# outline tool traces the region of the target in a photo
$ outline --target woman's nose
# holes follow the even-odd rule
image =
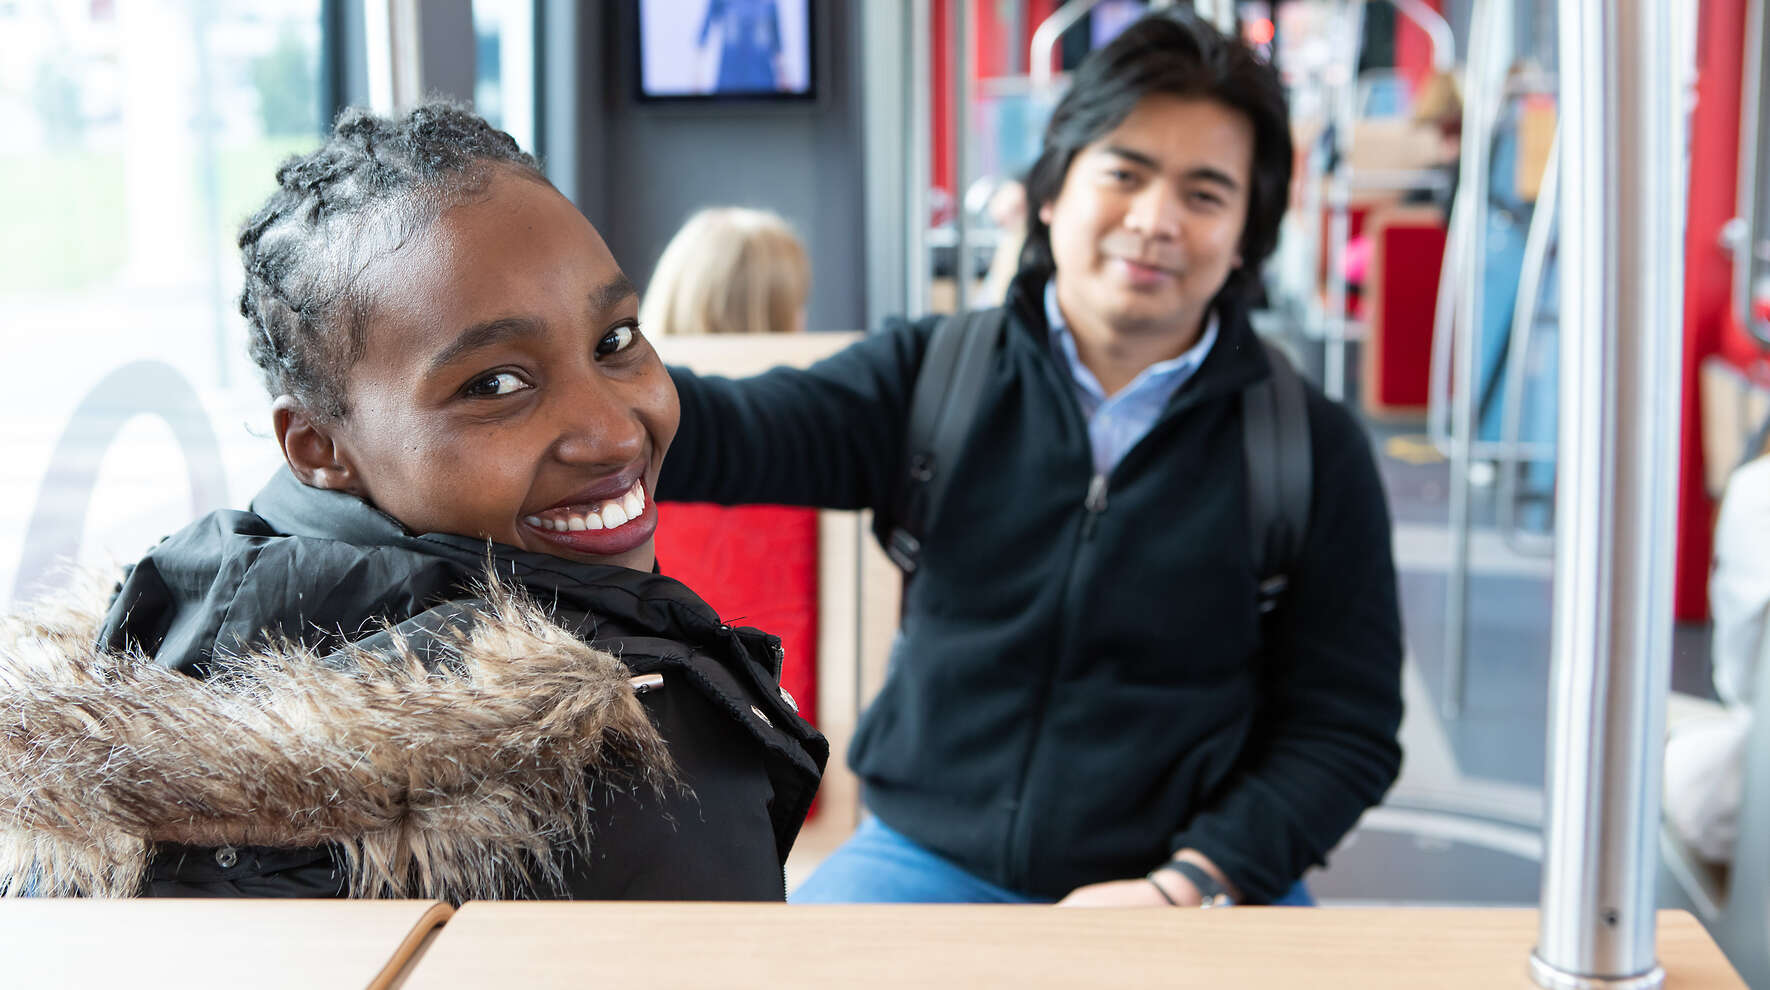
[[[561,461],[573,464],[617,468],[630,464],[644,453],[646,433],[635,408],[617,385],[593,371],[585,380],[559,392],[554,398],[554,415],[560,431],[554,445],[555,456]]]

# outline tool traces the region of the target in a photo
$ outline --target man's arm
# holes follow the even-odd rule
[[[898,321],[806,369],[776,369],[742,381],[700,376],[679,367],[670,368],[681,401],[681,424],[664,462],[657,495],[660,499],[738,504],[772,503],[846,509],[873,508],[891,492],[901,464],[910,396],[935,320],[911,324]]]
[[[1197,851],[1256,904],[1282,896],[1310,866],[1317,865],[1391,785],[1400,767],[1401,671],[1403,648],[1386,497],[1363,430],[1343,408],[1311,393],[1310,404],[1315,470],[1308,539],[1291,577],[1291,589],[1264,660],[1262,703],[1240,768],[1214,800],[1171,838],[1172,849]]]

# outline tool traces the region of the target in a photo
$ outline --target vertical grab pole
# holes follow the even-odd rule
[[[1344,75],[1337,73],[1330,113],[1334,131],[1333,164],[1328,177],[1328,206],[1330,210],[1326,280],[1326,317],[1324,323],[1324,353],[1323,392],[1336,402],[1345,398],[1348,287],[1345,272],[1345,257],[1350,235],[1350,154],[1357,113],[1357,68],[1362,40],[1365,0],[1343,0],[1339,19]]]
[[[1454,719],[1461,715],[1465,693],[1471,513],[1469,472],[1473,456],[1479,388],[1476,382],[1476,355],[1482,327],[1483,280],[1486,269],[1486,202],[1494,121],[1502,94],[1494,65],[1510,44],[1508,38],[1512,27],[1508,2],[1479,4],[1471,15],[1469,55],[1466,71],[1465,127],[1462,139],[1457,204],[1460,240],[1456,254],[1466,283],[1457,290],[1453,337],[1451,341],[1448,523],[1452,561],[1448,572],[1443,646],[1445,682],[1440,708],[1444,717]]]
[[[1557,190],[1559,174],[1560,140],[1558,131],[1550,148],[1531,223],[1527,233],[1505,369],[1506,381],[1498,457],[1497,527],[1503,540],[1516,549],[1522,549],[1518,540],[1518,471],[1523,466],[1545,460],[1535,446],[1522,440],[1522,424],[1527,371],[1541,299],[1542,285],[1557,232]]]
[[[905,204],[909,219],[906,229],[905,313],[923,313],[928,308],[931,261],[928,238],[932,116],[931,95],[931,55],[932,41],[930,0],[909,0],[904,84],[907,88],[904,153],[908,156],[904,173],[906,187]]]
[[[948,0],[950,50],[948,61],[952,83],[953,125],[950,138],[952,159],[955,244],[955,313],[968,311],[971,293],[970,227],[965,204],[969,165],[969,140],[971,123],[970,78],[973,64],[971,38],[974,0]]]
[[[1662,746],[1669,678],[1678,434],[1662,425],[1679,418],[1687,80],[1685,38],[1673,6],[1652,0],[1559,0],[1562,166],[1561,297],[1563,338],[1554,620],[1540,938],[1530,961],[1531,977],[1544,988],[1657,988],[1666,978],[1655,957],[1655,889]]]
[[[1770,24],[1766,24],[1766,0],[1749,0],[1746,19],[1747,34],[1742,75],[1738,217],[1746,223],[1744,239],[1735,247],[1735,305],[1740,324],[1761,346],[1770,347],[1770,325],[1755,311],[1763,296],[1762,284],[1770,275],[1770,198],[1762,192],[1770,181],[1770,129],[1765,126],[1762,109],[1762,89],[1766,82],[1766,50],[1770,48]]]

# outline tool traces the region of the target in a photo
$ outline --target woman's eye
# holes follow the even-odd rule
[[[530,387],[525,381],[512,372],[500,372],[486,375],[470,383],[464,391],[466,395],[474,397],[491,397],[508,395]]]
[[[623,324],[610,329],[599,341],[595,352],[597,357],[605,357],[619,352],[629,347],[636,338],[636,327],[627,324]]]

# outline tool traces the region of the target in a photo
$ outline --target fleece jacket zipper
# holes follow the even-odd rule
[[[1033,708],[1032,731],[1024,750],[1017,778],[1007,832],[1001,874],[1011,889],[1024,890],[1028,887],[1032,817],[1026,814],[1026,798],[1031,766],[1044,734],[1044,727],[1062,656],[1068,655],[1075,610],[1072,603],[1078,589],[1078,562],[1083,550],[1093,537],[1098,519],[1107,508],[1108,476],[1096,472],[1091,478],[1083,504],[1083,517],[1075,543],[1066,566],[1063,595],[1059,607],[1060,623],[1053,640],[1057,647],[1047,653]]]

